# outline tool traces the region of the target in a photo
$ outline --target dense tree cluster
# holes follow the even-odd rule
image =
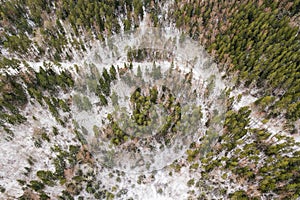
[[[52,151],[55,156],[53,159],[54,169],[53,171],[47,170],[39,170],[35,172],[36,180],[24,180],[18,179],[18,181],[24,190],[24,194],[19,197],[20,200],[31,199],[32,196],[38,197],[42,200],[46,200],[50,198],[44,190],[47,187],[52,188],[59,184],[65,187],[65,188],[57,198],[62,200],[63,199],[74,199],[75,196],[78,196],[78,199],[83,199],[83,196],[79,196],[81,191],[85,191],[90,194],[96,199],[111,199],[115,196],[111,192],[106,189],[103,189],[103,186],[100,181],[96,181],[95,176],[95,171],[92,171],[90,166],[88,171],[83,170],[80,168],[80,164],[87,163],[91,166],[93,165],[90,152],[83,146],[69,145],[67,150],[63,150],[58,146],[52,147]],[[25,176],[33,175],[34,172],[31,169],[35,162],[34,158],[30,157],[28,160],[30,167],[26,167],[28,172]],[[68,170],[71,172],[68,178],[66,172]]]
[[[111,114],[110,113],[107,117],[110,122],[109,127],[112,131],[109,135],[108,133],[108,138],[110,139],[112,144],[116,145],[120,145],[124,143],[130,139],[131,137],[120,128],[118,124],[113,118]]]
[[[24,122],[26,119],[20,112],[22,107],[24,107],[28,102],[26,91],[19,79],[18,77],[13,77],[8,75],[6,76],[1,76],[0,91],[1,96],[0,97],[0,126],[3,126],[6,131],[10,130],[6,129],[5,122],[7,122],[11,124],[16,124]]]
[[[249,117],[250,111],[246,106],[237,111],[230,111],[226,114],[225,125],[226,126],[225,133],[218,139],[219,147],[213,150],[200,160],[205,169],[204,175],[211,172],[215,169],[222,169],[225,174],[229,171],[237,175],[241,179],[247,181],[248,189],[234,192],[229,195],[232,199],[241,199],[258,198],[264,193],[268,198],[291,199],[296,199],[300,193],[299,164],[300,160],[299,156],[299,152],[292,149],[299,147],[299,142],[298,144],[290,137],[279,135],[271,135],[266,129],[253,129],[249,128]],[[196,148],[187,152],[189,160],[195,160],[201,149]],[[250,186],[255,183],[259,183],[258,187],[254,191]],[[216,159],[212,159],[217,155],[224,155]],[[220,153],[224,151],[225,154]],[[279,196],[273,196],[275,194]]]
[[[141,92],[141,88],[137,88],[133,93],[131,96],[130,100],[133,105],[133,113],[132,117],[137,124],[141,126],[143,126],[141,125],[147,126],[148,122],[149,124],[151,119],[150,114],[150,110],[152,106],[151,104],[154,103],[156,103],[157,97],[157,89],[155,88],[150,89],[150,96],[144,96]]]
[[[103,70],[102,75],[103,76],[99,77],[99,83],[97,86],[96,92],[95,92],[97,96],[99,96],[100,101],[101,105],[107,105],[108,103],[108,102],[107,98],[110,97],[111,91],[111,82],[117,79],[117,72],[114,66],[112,65],[109,70],[109,72],[105,67]]]
[[[229,76],[238,73],[237,84],[242,84],[248,87],[255,87],[262,88],[260,95],[262,100],[257,102],[267,106],[270,114],[269,117],[276,117],[285,112],[286,117],[292,121],[294,121],[300,118],[300,113],[299,94],[300,88],[299,75],[300,57],[298,49],[300,48],[299,41],[298,27],[292,26],[289,20],[299,13],[299,1],[252,1],[250,0],[241,2],[231,1],[227,1],[221,2],[212,0],[208,1],[186,3],[178,0],[174,5],[175,10],[169,14],[175,19],[177,27],[185,30],[194,38],[200,40],[213,55],[216,55],[216,59],[220,67],[227,71]],[[267,98],[273,100],[266,103]]]
[[[279,116],[284,110],[287,117],[293,121],[300,118],[300,108],[299,95],[300,87],[299,76],[300,56],[299,51],[296,50],[300,48],[299,40],[298,29],[289,25],[287,16],[279,17],[280,13],[277,9],[266,12],[264,7],[256,7],[255,4],[250,3],[239,7],[239,12],[233,15],[233,19],[231,19],[231,25],[222,35],[218,35],[211,48],[216,50],[218,55],[218,60],[223,60],[230,59],[233,67],[228,69],[228,71],[239,71],[239,81],[243,82],[247,86],[252,84],[256,87],[265,89],[262,92],[262,99],[257,103],[271,108],[270,116]]]
[[[80,1],[66,0],[55,1],[45,0],[40,1],[34,0],[14,0],[10,1],[3,1],[0,5],[0,24],[3,28],[0,32],[0,45],[3,45],[12,52],[22,57],[39,58],[46,56],[50,59],[60,62],[63,59],[72,59],[72,51],[67,47],[69,42],[76,50],[86,50],[83,40],[77,38],[80,35],[85,35],[84,39],[98,39],[103,40],[105,36],[109,36],[120,32],[121,25],[124,25],[124,30],[128,31],[138,26],[139,22],[143,19],[144,15],[143,6],[149,5],[150,1],[130,0],[112,1],[108,0],[102,1],[96,1],[78,0]],[[72,29],[69,38],[63,24],[70,24]],[[121,17],[120,22],[117,18]]]
[[[16,75],[5,74],[0,76],[1,79],[0,90],[1,95],[0,100],[0,124],[4,129],[7,132],[12,136],[12,132],[7,127],[6,123],[13,124],[17,124],[26,121],[26,119],[21,112],[23,109],[32,98],[37,100],[42,105],[46,104],[54,117],[61,123],[64,123],[59,117],[59,109],[63,110],[64,113],[70,111],[69,106],[65,100],[53,96],[48,98],[48,95],[56,95],[62,91],[66,92],[73,87],[74,83],[70,73],[67,71],[62,71],[59,73],[54,72],[52,68],[48,66],[50,64],[44,63],[44,68],[40,66],[39,72],[36,72],[30,68],[25,72],[19,71],[21,63],[14,59],[9,59],[3,58],[0,64],[5,68],[11,68],[20,72]],[[25,67],[28,64],[24,63]]]
[[[117,109],[117,113],[109,114],[108,116],[109,122],[109,130],[107,135],[111,140],[113,144],[118,145],[125,143],[128,139],[139,138],[144,134],[145,137],[151,135],[152,138],[152,131],[156,130],[155,135],[155,139],[160,142],[167,144],[177,131],[185,131],[181,129],[188,128],[184,126],[179,129],[181,117],[181,105],[176,99],[171,90],[166,86],[155,85],[150,87],[145,85],[143,80],[146,75],[152,77],[155,81],[163,77],[160,66],[156,66],[154,61],[151,73],[149,69],[144,76],[140,66],[138,66],[136,75],[132,75],[133,64],[131,62],[128,66],[126,63],[123,69],[119,69],[120,79],[130,85],[134,82],[136,84],[141,84],[141,87],[136,88],[131,94],[129,98],[132,112],[129,116],[122,111],[118,106],[118,95],[114,92],[106,97],[111,99],[112,103]],[[198,120],[193,121],[194,119],[198,119],[201,114],[201,107],[194,107],[192,113],[185,118],[191,118],[192,123]],[[110,70],[111,76],[104,68],[102,75],[103,82],[111,77],[115,72],[113,65]],[[119,115],[121,115],[122,120],[124,120],[122,127],[118,126]],[[160,120],[163,120],[163,124],[160,127],[156,127]],[[126,70],[126,73],[121,71]],[[162,112],[164,113],[157,113]]]

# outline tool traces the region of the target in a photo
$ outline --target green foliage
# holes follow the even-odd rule
[[[19,31],[16,30],[19,30],[24,33],[27,32],[31,33],[32,29],[26,20],[25,16],[27,12],[26,7],[26,3],[25,5],[23,1],[15,0],[11,0],[13,1],[6,1],[1,3],[0,5],[1,21],[5,20],[9,22],[7,26],[3,26],[3,22],[2,21],[1,26],[6,28],[7,31],[12,33],[15,34]]]
[[[34,180],[30,181],[30,183],[29,187],[33,188],[32,189],[36,191],[40,191],[44,189],[45,187],[45,185],[41,182]]]
[[[49,186],[54,186],[55,184],[55,182],[54,182],[56,179],[55,175],[52,175],[54,174],[50,171],[46,171],[40,170],[41,171],[37,171],[37,173],[36,173],[39,178],[43,181],[43,183]]]
[[[232,193],[229,195],[230,199],[235,200],[248,200],[249,198],[245,191],[241,190],[240,190],[238,191],[237,191],[233,193]]]
[[[299,37],[295,18],[299,12],[299,1],[284,0],[279,2],[273,1],[248,1],[238,2],[234,1],[226,2],[220,2],[208,1],[197,3],[194,1],[187,3],[183,1],[176,1],[173,6],[174,11],[170,11],[170,15],[175,21],[177,27],[182,29],[192,37],[201,41],[206,47],[215,56],[220,68],[227,71],[230,77],[234,74],[238,74],[237,84],[242,84],[248,87],[255,88],[253,87],[263,88],[258,95],[262,98],[261,107],[270,113],[269,117],[274,117],[284,114],[289,120],[294,121],[300,118],[300,107],[298,99],[299,95],[299,57]]]
[[[61,197],[60,195],[58,199],[61,200],[74,200],[74,198],[68,191],[64,190],[65,191],[62,191]]]
[[[108,105],[108,102],[105,96],[101,94],[100,93],[100,97],[99,95],[101,105],[104,106]]]
[[[0,76],[0,80],[2,81],[0,85],[0,95],[1,93],[0,100],[0,126],[4,127],[4,129],[8,130],[4,125],[4,122],[7,122],[11,124],[17,124],[22,123],[27,120],[26,119],[25,117],[20,114],[20,109],[25,106],[28,102],[26,91],[24,89],[21,83],[19,83],[19,79],[20,78],[8,75],[6,76]]]
[[[6,36],[6,41],[4,43],[4,47],[10,50],[11,53],[16,52],[20,52],[18,53],[25,54],[29,49],[31,44],[31,40],[25,35],[24,34],[20,34],[17,36],[14,35],[10,36]]]
[[[117,74],[115,69],[114,66],[111,66],[110,71],[110,75],[105,67],[103,70],[102,75],[99,79],[99,85],[97,85],[96,96],[97,94],[100,98],[101,104],[103,105],[107,105],[107,101],[104,100],[103,95],[105,96],[109,96],[111,91],[111,82],[116,79],[116,74]]]
[[[113,121],[113,118],[110,123],[110,126],[112,130],[113,134],[108,136],[110,137],[108,138],[111,138],[111,143],[115,145],[120,145],[126,142],[130,137],[130,136],[123,131],[118,125],[117,123]]]
[[[273,116],[279,115],[281,111],[285,111],[288,118],[292,120],[300,119],[299,110],[300,109],[299,102],[297,104],[297,96],[299,96],[299,87],[300,83],[297,77],[297,68],[300,56],[299,52],[294,50],[300,48],[299,39],[299,35],[297,36],[297,29],[289,25],[287,16],[278,19],[278,8],[268,12],[264,11],[264,6],[258,7],[250,1],[249,3],[240,5],[238,10],[230,20],[231,26],[222,35],[218,35],[212,46],[218,53],[218,60],[222,62],[226,59],[226,55],[229,55],[234,67],[227,71],[239,71],[239,81],[248,86],[252,84],[256,86],[265,88],[263,92],[263,96],[257,103],[264,108],[267,106],[270,107]],[[273,101],[275,103],[272,107]]]
[[[15,69],[19,69],[20,61],[16,59],[13,58],[11,59],[5,57],[1,57],[0,64],[0,69],[2,69],[3,67],[3,69],[11,67],[11,68]]]
[[[110,72],[111,81],[112,80],[116,80],[117,78],[117,72],[113,64],[110,68],[109,72]]]
[[[255,102],[255,104],[262,107],[262,108],[266,108],[267,106],[271,106],[275,99],[275,97],[273,96],[265,96],[261,98]]]
[[[3,193],[7,190],[2,186],[0,184],[0,192]]]
[[[222,138],[226,141],[226,145],[229,151],[236,147],[236,141],[243,137],[247,133],[247,129],[246,128],[248,125],[250,121],[249,117],[250,113],[249,107],[242,107],[237,113],[231,110],[226,113],[226,118],[224,124],[226,128],[227,133],[222,136]]]
[[[104,68],[102,74],[103,79],[104,77],[104,81],[110,83],[111,82],[111,78],[106,68]]]
[[[125,19],[123,23],[124,23],[124,29],[125,31],[129,31],[131,28],[131,21],[127,19]]]
[[[186,152],[188,156],[187,160],[190,162],[192,162],[196,157],[199,153],[199,150],[194,150],[188,149],[190,150],[186,150],[188,151]]]
[[[78,36],[84,32],[88,38],[95,35],[99,38],[103,38],[103,35],[109,35],[120,32],[121,27],[117,18],[121,16],[121,20],[125,22],[125,30],[130,30],[132,26],[137,26],[138,22],[143,19],[143,2],[138,0],[132,1],[120,1],[114,2],[107,0],[99,2],[94,0],[90,1],[84,0],[80,1],[64,0],[53,2],[46,0],[37,1],[37,0],[14,0],[10,1],[4,1],[0,6],[0,26],[5,28],[5,37],[0,33],[1,43],[4,41],[6,47],[15,53],[27,53],[36,49],[29,45],[33,42],[28,38],[27,33],[32,39],[38,32],[38,36],[42,39],[35,43],[37,47],[39,55],[32,54],[32,56],[41,58],[46,50],[48,56],[54,61],[60,62],[63,59],[72,59],[72,55],[66,51],[69,46],[65,45],[69,42],[79,49],[86,50],[82,40],[72,37],[70,41],[67,39],[63,23],[70,24],[76,36]],[[50,14],[57,20],[53,23],[49,22],[46,16]]]
[[[29,88],[34,88],[38,87],[39,90],[47,90],[52,93],[57,93],[59,88],[65,90],[66,90],[74,86],[74,82],[69,71],[64,71],[60,72],[60,74],[54,72],[51,68],[47,70],[44,70],[41,66],[39,72],[37,72],[36,71],[34,80],[30,81],[32,82],[27,84]],[[52,67],[51,63],[49,67]]]
[[[40,200],[49,200],[50,198],[46,193],[42,192],[40,194]]]
[[[174,1],[169,12],[170,21],[175,21],[177,27],[183,30],[194,38],[199,38],[209,51],[215,55],[220,67],[225,69],[228,75],[238,74],[237,83],[247,87],[259,89],[257,105],[269,113],[269,117],[275,117],[284,114],[292,125],[300,118],[299,85],[299,51],[300,47],[298,29],[292,25],[299,12],[300,1],[224,1],[216,3],[216,1]],[[77,36],[104,38],[103,33],[108,35],[120,32],[118,16],[123,16],[125,31],[135,27],[138,21],[143,19],[143,4],[155,26],[159,25],[159,9],[153,8],[150,1],[131,0],[127,1],[61,0],[55,2],[44,0],[13,0],[0,2],[0,25],[3,30],[0,34],[0,45],[21,57],[27,57],[35,46],[41,59],[45,47],[52,60],[59,61],[72,58],[65,49],[69,47],[68,43],[79,50],[85,50],[85,39],[67,38],[63,23],[70,24]],[[260,181],[258,189],[262,194],[272,192],[286,199],[296,199],[300,193],[299,170],[300,160],[293,141],[278,135],[270,139],[271,134],[262,129],[249,129],[249,108],[242,108],[237,112],[228,110],[225,121],[225,132],[219,140],[221,147],[225,147],[227,152],[232,151],[229,158],[225,153],[224,160],[219,159],[211,160],[212,156],[207,156],[202,163],[207,174],[215,168],[222,166],[249,181]],[[75,84],[69,72],[56,73],[50,69],[41,68],[39,72],[20,74],[22,79],[8,75],[1,75],[0,88],[0,124],[7,133],[11,131],[3,125],[7,122],[14,125],[23,122],[27,119],[20,114],[20,110],[28,103],[27,94],[23,85],[25,81],[30,96],[47,105],[53,116],[59,117],[59,107],[65,112],[71,111],[65,100],[56,98],[57,92],[69,90]],[[53,160],[55,172],[39,170],[36,174],[42,182],[32,180],[28,186],[39,192],[41,200],[49,198],[42,190],[47,185],[52,186],[57,179],[65,182],[64,169],[75,165],[79,146],[69,146],[69,152],[61,151]],[[141,126],[148,125],[150,118],[149,106],[162,101],[157,90],[152,88],[148,97],[140,92],[133,95],[132,101],[135,107],[134,119]],[[112,65],[108,72],[105,68],[101,75],[93,77],[93,81],[87,81],[88,88],[99,97],[101,105],[107,105],[112,81],[117,79],[116,69]],[[166,136],[171,131],[176,132],[175,124],[181,117],[181,108],[174,97],[166,95],[163,105],[168,111],[167,123],[162,127],[162,133],[157,136]],[[142,61],[146,59],[152,60],[164,56],[147,49],[128,50],[128,61]],[[129,137],[110,117],[113,133],[110,137],[115,146],[126,142]],[[95,198],[107,199],[114,198],[114,194],[106,190],[96,191],[93,184],[87,184],[86,191],[94,194]],[[19,70],[20,61],[1,57],[0,69],[10,68]],[[90,110],[92,105],[87,96],[74,96],[73,100],[83,110]],[[245,191],[236,191],[228,196],[232,199],[249,199]],[[154,64],[151,74],[155,79],[162,78],[161,69]],[[198,155],[198,149],[187,151],[189,161],[193,162]],[[202,114],[200,108],[192,108],[191,121]],[[59,199],[73,199],[71,192],[63,191]],[[82,133],[74,130],[76,137],[83,144],[87,143]],[[114,105],[118,105],[118,99],[115,93],[111,93],[111,98]],[[208,82],[208,89],[212,90],[216,84],[213,79]],[[52,23],[46,15],[50,13],[56,21]],[[35,37],[42,41],[37,45],[31,39]],[[51,141],[47,134],[43,132],[42,137],[46,140]],[[59,135],[58,129],[53,127],[53,135]],[[243,138],[251,138],[249,143],[243,144]],[[143,77],[139,66],[138,67],[137,77]],[[207,135],[219,134],[208,130]],[[207,140],[202,140],[201,145],[203,149]],[[80,175],[73,181],[85,179]],[[176,164],[176,171],[180,171],[180,165]],[[35,145],[40,146],[41,141],[37,140]],[[191,179],[189,185],[196,183]],[[272,143],[275,138],[278,142]],[[133,67],[130,62],[129,69]],[[51,97],[44,96],[49,93]]]
[[[90,183],[87,183],[86,188],[86,192],[92,194],[94,194],[96,191],[93,187],[92,183],[88,182]]]
[[[190,187],[194,185],[195,184],[195,180],[194,179],[190,179],[187,183],[188,186]]]
[[[150,112],[151,104],[150,99],[145,96],[141,94],[141,89],[139,88],[137,89],[136,89],[134,93],[131,95],[130,100],[133,104],[134,108],[132,117],[138,125],[142,126],[143,125],[147,125],[150,121]]]

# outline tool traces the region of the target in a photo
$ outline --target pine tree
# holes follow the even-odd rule
[[[117,78],[117,72],[113,64],[110,68],[110,76],[112,80],[116,80]]]

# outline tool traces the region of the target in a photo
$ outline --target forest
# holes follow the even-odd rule
[[[188,117],[204,121],[205,129],[201,130],[203,136],[197,140],[192,141],[184,155],[167,166],[168,178],[179,176],[187,168],[189,180],[185,184],[188,188],[188,199],[208,199],[212,193],[221,198],[236,199],[296,199],[300,197],[300,158],[299,143],[293,137],[299,135],[300,121],[300,0],[284,0],[280,1],[260,0],[231,1],[219,0],[191,1],[143,0],[98,1],[92,0],[9,0],[0,2],[0,126],[1,144],[12,144],[19,135],[18,131],[25,127],[29,137],[33,142],[36,153],[48,148],[51,166],[38,165],[39,161],[30,155],[22,169],[22,178],[16,180],[23,193],[18,196],[3,196],[3,198],[34,199],[48,199],[52,198],[48,191],[59,185],[62,189],[56,199],[84,199],[85,193],[95,199],[111,199],[124,197],[129,190],[113,185],[106,187],[104,177],[96,181],[97,171],[113,164],[109,156],[115,152],[107,152],[107,166],[99,166],[88,143],[90,131],[75,120],[73,111],[80,113],[98,112],[103,115],[102,121],[93,126],[96,144],[108,140],[107,144],[111,149],[124,148],[133,144],[135,149],[148,139],[139,139],[140,130],[136,135],[126,132],[110,112],[103,114],[102,109],[118,108],[121,101],[114,88],[118,81],[142,84],[148,72],[155,82],[164,78],[161,66],[155,63],[164,60],[170,61],[175,55],[170,51],[161,52],[157,49],[127,47],[124,67],[117,63],[112,63],[100,69],[93,63],[75,63],[79,60],[83,60],[97,42],[109,46],[109,38],[138,30],[142,24],[155,28],[175,27],[182,36],[190,37],[194,42],[203,46],[222,74],[222,80],[229,85],[222,95],[226,100],[226,113],[223,120],[214,118],[212,114],[206,117],[207,107],[196,106],[192,107]],[[146,88],[138,87],[128,98],[132,112],[128,116],[142,131],[153,122],[152,107],[160,105],[167,111],[166,123],[161,126],[160,132],[153,137],[161,146],[157,149],[161,150],[172,143],[172,139],[186,128],[178,129],[177,125],[184,119],[184,105],[165,87],[153,87]],[[131,180],[136,186],[146,184],[159,172],[155,171],[150,175],[141,173]],[[106,178],[115,180],[114,184],[118,184],[128,175],[115,169],[105,173]],[[205,106],[216,83],[208,81],[203,102]],[[208,128],[218,120],[223,122],[222,132],[215,132]],[[254,103],[244,106],[236,106],[251,94],[255,99]],[[192,69],[181,83],[189,85],[192,89],[193,74]],[[280,122],[283,130],[274,134],[275,124],[265,128],[271,122]],[[7,193],[8,186],[0,183],[0,198]],[[139,63],[152,63],[152,69],[147,72]],[[255,114],[260,116],[260,128],[253,124]],[[247,91],[235,96],[230,95],[230,91]],[[156,193],[164,195],[163,186],[158,187]],[[33,114],[28,111],[29,107],[41,110]],[[217,172],[221,178],[214,183]],[[43,117],[52,122],[45,124]],[[136,75],[126,76],[136,71]]]

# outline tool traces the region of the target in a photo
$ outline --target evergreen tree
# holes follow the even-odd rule
[[[113,64],[110,68],[110,76],[112,80],[116,80],[117,78],[117,72]]]

